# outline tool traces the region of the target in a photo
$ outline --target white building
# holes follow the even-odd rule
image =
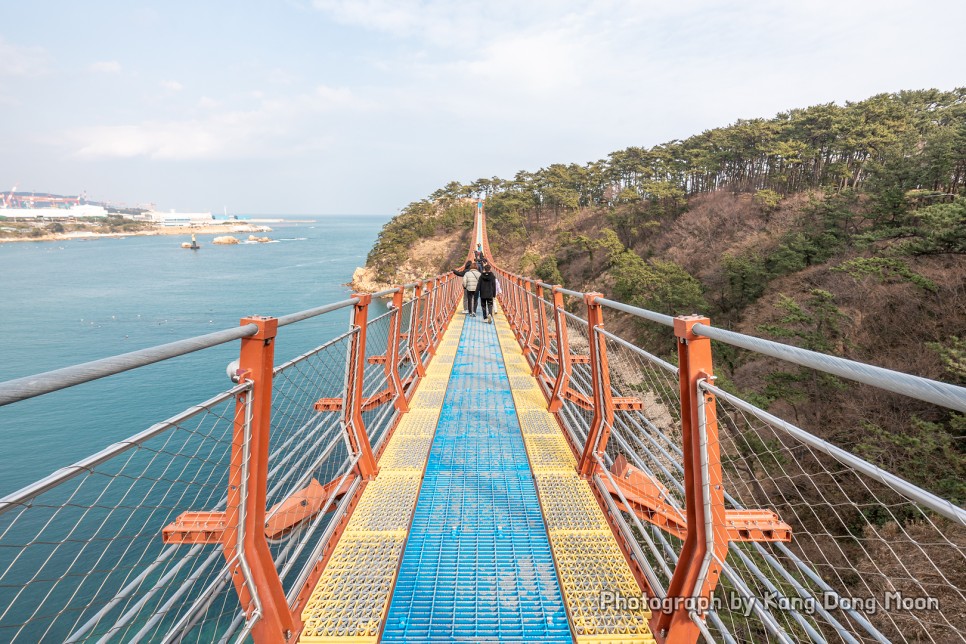
[[[90,218],[107,218],[107,211],[104,207],[87,204],[74,205],[69,208],[54,208],[50,207],[32,208],[0,208],[0,215],[12,219],[53,219]]]
[[[211,212],[201,213],[180,213],[172,211],[166,212],[150,211],[148,214],[151,220],[166,226],[204,226],[214,223],[214,219]]]

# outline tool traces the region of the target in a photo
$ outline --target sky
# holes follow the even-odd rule
[[[699,0],[415,0],[57,1],[0,3],[0,189],[88,195],[90,199],[121,205],[234,214],[393,214],[453,180],[468,183],[482,177],[508,177],[557,163],[588,163],[630,146],[648,147],[749,118],[771,118],[780,111],[822,103],[857,101],[885,91],[966,86],[966,4],[961,0],[812,0],[808,2]]]

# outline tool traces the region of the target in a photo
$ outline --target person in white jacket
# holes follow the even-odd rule
[[[461,278],[464,278],[466,272],[471,268],[473,264],[472,260],[467,260],[463,266],[459,269],[453,270],[452,273]],[[469,294],[464,285],[463,304],[463,313],[464,315],[469,313]]]
[[[481,273],[476,268],[472,268],[463,275],[463,282],[464,288],[469,296],[469,315],[475,318],[478,302],[478,295],[477,290]]]

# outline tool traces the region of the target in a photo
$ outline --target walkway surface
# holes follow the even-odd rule
[[[575,475],[575,459],[502,316],[494,326],[475,318],[456,315],[410,405],[379,461],[380,475],[368,484],[303,613],[302,642],[377,642],[401,642],[651,642],[646,611],[627,611],[601,606],[602,591],[639,597],[639,588],[586,481]]]

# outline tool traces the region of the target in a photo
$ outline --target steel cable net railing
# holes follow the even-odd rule
[[[244,427],[246,442],[251,421],[252,382],[244,380],[231,389],[0,500],[0,641],[228,641],[245,637],[257,612],[257,591],[248,606],[241,604],[230,574],[232,566],[220,544],[164,544],[160,533],[188,511],[226,511],[229,467],[238,427]],[[290,604],[332,534],[330,525],[346,506],[340,499],[358,488],[357,454],[351,454],[341,410],[319,409],[316,402],[344,397],[352,343],[362,330],[350,324],[348,331],[273,369],[265,523],[272,556]],[[416,300],[408,300],[398,310],[368,317],[365,356],[387,356],[392,315],[399,314],[401,335],[397,365],[402,382],[410,384],[417,370],[408,343]],[[394,392],[363,412],[364,426],[375,451],[397,418]],[[390,386],[385,361],[366,361],[362,376],[363,399],[378,395]],[[355,299],[278,319],[281,326],[324,314],[348,317]],[[285,501],[299,493],[323,510],[291,516]],[[249,330],[225,332],[232,339],[253,335]],[[435,328],[424,337],[436,343],[442,328]]]
[[[236,418],[235,394],[248,395],[244,384],[110,448],[105,459],[92,458],[75,465],[76,475],[28,499],[3,507],[0,528],[0,641],[80,641],[105,638],[122,640],[157,639],[175,622],[172,606],[194,601],[226,569],[222,553],[199,547],[179,549],[162,544],[160,530],[188,508],[224,509],[233,428]],[[223,602],[210,607],[213,622],[227,613]],[[228,609],[232,618],[238,609],[237,598]]]
[[[891,475],[853,455],[708,383],[701,388],[715,396],[726,509],[771,509],[791,527],[792,541],[731,541],[707,620],[707,635],[718,641],[962,641],[966,624],[966,511]],[[648,476],[668,513],[686,526],[678,367],[657,356],[673,353],[675,340],[669,330],[668,345],[643,349],[603,329],[593,331],[606,351],[612,395],[640,399],[642,410],[615,411],[611,434],[600,462],[609,470],[620,457]],[[666,590],[684,542],[676,535],[615,506],[615,510],[648,566],[649,578],[659,596]],[[571,365],[569,386],[577,395],[563,401],[559,417],[578,449],[584,446],[593,414],[578,398],[593,399],[591,365],[576,359]],[[588,326],[582,317],[560,309],[558,316],[566,321],[572,357],[586,355],[590,341]],[[605,470],[594,477],[603,488],[611,474]],[[517,297],[529,297],[523,289],[516,289]],[[545,386],[549,394],[554,377]],[[542,365],[546,374],[553,363]]]

